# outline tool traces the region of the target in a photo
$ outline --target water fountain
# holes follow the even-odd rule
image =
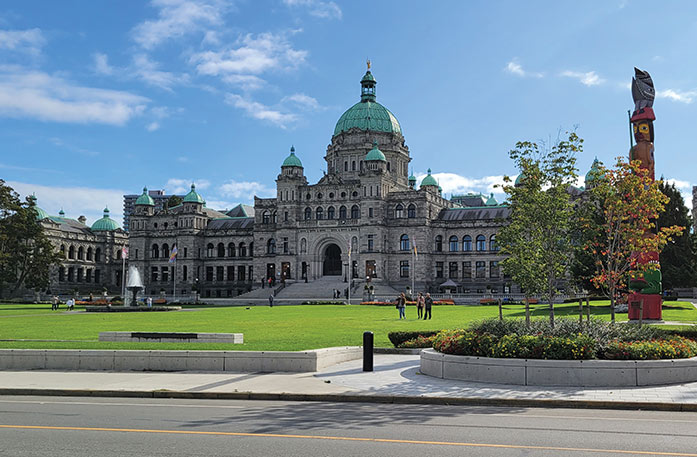
[[[137,297],[138,292],[144,288],[141,276],[138,269],[134,266],[129,266],[127,277],[126,288],[128,292],[124,298],[124,306],[138,306]]]

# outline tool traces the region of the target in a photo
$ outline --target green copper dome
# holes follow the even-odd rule
[[[386,158],[383,152],[378,149],[378,143],[375,139],[373,142],[373,147],[367,154],[365,158],[365,161],[381,161],[386,162]]]
[[[154,200],[149,196],[147,191],[147,187],[143,187],[143,193],[139,196],[135,202],[135,205],[155,206]]]
[[[429,167],[428,171],[428,175],[422,180],[420,187],[429,186],[439,187],[438,186],[438,184],[436,180],[431,174],[431,170]]]
[[[282,165],[282,167],[298,167],[302,168],[303,167],[302,163],[299,158],[295,155],[295,150],[293,146],[292,146],[290,150],[290,154],[284,161]]]
[[[37,198],[33,193],[29,198],[30,201],[33,209],[36,214],[36,220],[40,221],[51,216],[44,210],[40,208],[36,205]]]
[[[362,130],[390,133],[402,133],[400,124],[394,115],[386,108],[375,101],[375,88],[376,82],[369,69],[361,80],[362,91],[361,94],[361,101],[350,108],[342,114],[336,125],[334,132],[335,136],[350,129],[355,128]]]
[[[105,207],[103,218],[98,220],[92,225],[91,230],[96,231],[111,231],[116,230],[120,228],[118,224],[114,220],[109,217],[109,209]]]
[[[601,164],[596,156],[590,169],[585,176],[585,188],[590,186],[603,177],[603,176],[599,168]]]
[[[493,193],[491,193],[489,198],[488,198],[486,202],[486,206],[498,206],[498,203],[496,199],[495,198]]]
[[[191,191],[184,197],[183,202],[190,202],[204,204],[205,202],[203,198],[195,191],[195,186],[192,182],[191,189]]]
[[[519,186],[523,184],[523,179],[525,179],[525,177],[523,173],[520,173],[516,179],[514,183],[514,186]]]

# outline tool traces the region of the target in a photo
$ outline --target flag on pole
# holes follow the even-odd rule
[[[352,240],[349,240],[348,247],[348,256],[351,256],[352,250]]]
[[[172,263],[176,260],[176,256],[178,252],[177,246],[175,245],[174,245],[171,251],[168,263]]]
[[[122,258],[127,260],[129,251],[128,247],[124,246],[121,251],[122,251]]]
[[[416,247],[415,238],[413,242],[412,241],[413,250],[415,258],[415,259],[418,258],[417,245]]]

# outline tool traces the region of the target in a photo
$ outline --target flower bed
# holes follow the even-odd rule
[[[362,305],[389,306],[395,306],[395,301],[364,301],[359,303]],[[454,300],[450,299],[444,299],[442,300],[436,300],[432,303],[435,305],[455,305]],[[413,301],[407,301],[405,305],[410,305],[415,306],[417,302]]]

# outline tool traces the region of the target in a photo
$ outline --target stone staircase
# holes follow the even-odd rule
[[[333,290],[336,289],[340,291],[342,300],[344,297],[344,291],[349,284],[343,282],[343,276],[324,276],[313,281],[306,283],[302,281],[291,283],[287,283],[285,288],[280,291],[277,296],[278,300],[295,299],[318,300],[333,300]]]

